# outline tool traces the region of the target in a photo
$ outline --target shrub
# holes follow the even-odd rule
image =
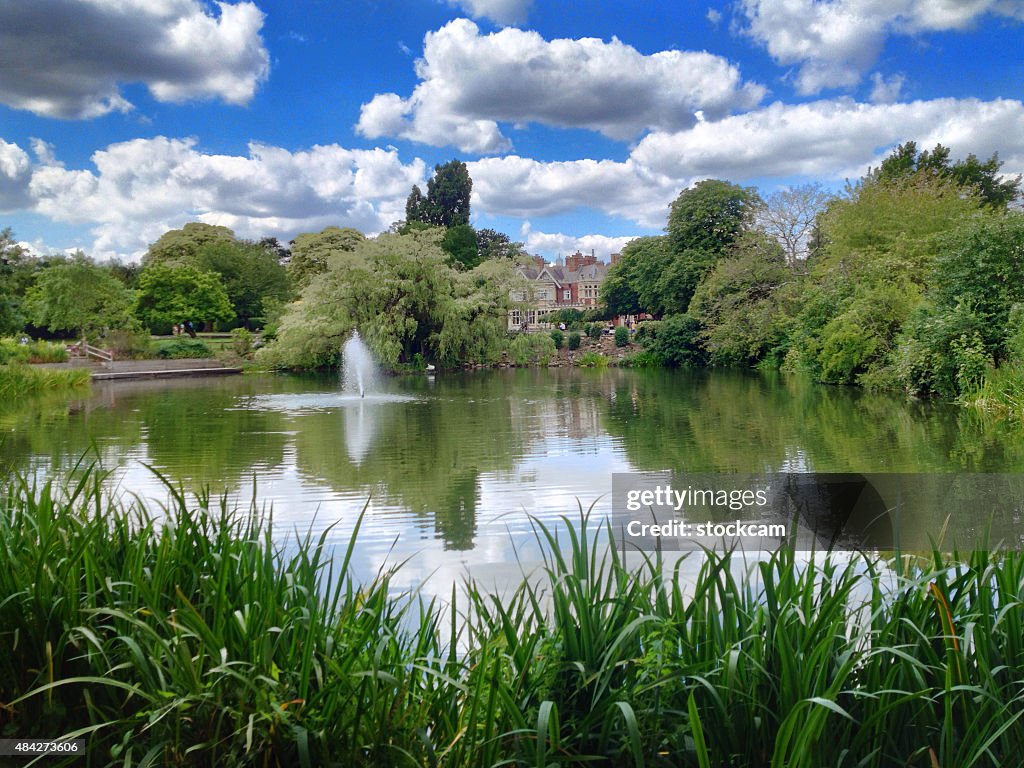
[[[579,349],[581,342],[581,334],[578,332],[571,332],[568,337],[568,350],[575,350]]]
[[[0,343],[0,364],[15,363],[42,363],[63,362],[68,359],[68,354],[63,344],[59,343],[36,340],[23,344],[19,338],[1,338]]]
[[[559,329],[555,329],[551,331],[550,336],[554,344],[556,350],[560,350],[563,346],[565,341],[565,337],[563,332]]]
[[[547,365],[555,351],[554,342],[550,336],[542,334],[521,333],[515,335],[512,339],[508,350],[510,359],[518,366],[535,365]]]
[[[108,332],[104,340],[104,344],[113,354],[115,359],[144,359],[149,358],[154,354],[148,333],[123,330],[113,330]]]
[[[591,339],[595,340],[599,339],[602,333],[602,329],[600,325],[596,323],[592,323],[587,329],[587,336]]]
[[[230,332],[232,348],[235,353],[239,356],[248,358],[252,355],[254,338],[252,333],[244,328],[240,327],[234,329]]]
[[[602,368],[607,366],[609,362],[608,357],[600,353],[592,351],[586,351],[577,359],[576,364],[581,367],[593,367]]]
[[[159,358],[168,359],[205,358],[213,357],[213,353],[207,344],[201,340],[179,339],[170,342],[161,347],[157,353]]]
[[[659,356],[667,366],[674,367],[699,366],[704,364],[706,358],[700,343],[701,324],[697,319],[688,314],[668,316],[661,322],[656,339],[647,347],[651,352]]]
[[[662,321],[647,321],[639,323],[634,337],[634,341],[645,346],[656,339],[658,331]]]
[[[630,341],[630,336],[629,329],[624,326],[616,326],[614,333],[614,339],[616,347],[625,347],[629,345]]]

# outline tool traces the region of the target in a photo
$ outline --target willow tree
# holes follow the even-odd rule
[[[511,267],[489,264],[461,273],[447,264],[449,258],[439,245],[443,231],[429,229],[402,233],[388,233],[357,243],[351,251],[332,254],[320,279],[305,288],[299,301],[291,305],[281,324],[277,341],[261,354],[272,365],[295,368],[313,368],[336,364],[342,342],[357,328],[382,364],[392,368],[429,360],[448,367],[492,357],[498,353],[506,324]]]

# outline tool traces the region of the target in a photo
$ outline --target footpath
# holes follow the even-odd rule
[[[43,364],[39,367],[56,368],[86,368],[90,370],[94,381],[107,381],[111,380],[201,376],[238,374],[242,372],[241,368],[224,366],[219,360],[206,358],[188,359],[117,360],[105,363],[92,360],[74,358],[64,363]]]

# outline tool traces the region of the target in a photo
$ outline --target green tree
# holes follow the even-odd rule
[[[136,314],[142,323],[153,331],[165,332],[174,324],[187,321],[198,324],[229,321],[234,315],[228,296],[217,275],[210,272],[203,272],[192,266],[173,266],[158,263],[145,267],[139,278],[139,291],[136,304]]]
[[[485,228],[476,231],[478,256],[480,262],[490,259],[504,259],[517,260],[526,254],[522,243],[512,241],[508,235],[492,229]]]
[[[288,299],[290,294],[290,282],[286,270],[279,262],[276,253],[256,243],[233,241],[218,241],[205,244],[186,262],[201,271],[216,274],[224,287],[237,321],[244,326],[251,327],[262,323],[267,302],[282,302]]]
[[[780,350],[787,335],[792,315],[784,305],[782,288],[797,278],[786,264],[786,255],[779,243],[760,233],[748,233],[740,241],[731,255],[719,261],[698,288],[691,303],[691,311],[704,327],[701,336],[711,364],[748,366],[756,364],[774,350]]]
[[[143,267],[154,263],[181,264],[187,263],[196,256],[200,249],[204,246],[216,243],[231,243],[236,240],[234,232],[227,227],[211,225],[200,222],[189,222],[180,229],[169,230],[150,246],[142,260]]]
[[[667,311],[674,311],[676,306],[671,298],[674,288],[671,279],[666,279],[666,272],[673,259],[672,243],[667,236],[639,237],[629,242],[622,251],[618,262],[610,268],[601,288],[602,300],[610,314],[635,314],[639,312],[647,312],[659,316]]]
[[[333,256],[353,251],[366,237],[356,229],[330,226],[317,233],[305,233],[297,235],[291,243],[291,256],[288,265],[288,272],[296,289],[300,291],[308,285],[316,275],[321,274],[327,269],[329,259]]]
[[[466,164],[454,158],[447,163],[435,165],[433,177],[428,181],[427,192],[425,198],[415,185],[407,200],[406,211],[408,223],[419,222],[434,226],[447,228],[459,225],[468,225],[470,217],[470,201],[472,182]]]
[[[951,149],[938,143],[933,150],[918,151],[916,142],[909,141],[900,145],[883,160],[879,168],[871,170],[868,175],[868,180],[883,183],[890,183],[908,179],[916,175],[931,176],[949,181],[959,187],[973,190],[979,197],[983,204],[998,210],[1005,210],[1020,194],[1021,176],[1003,178],[999,172],[1003,164],[995,152],[987,161],[981,161],[973,154],[951,163],[950,159]]]
[[[467,224],[458,224],[446,230],[440,244],[443,250],[451,256],[450,263],[458,268],[471,269],[480,263],[477,238],[476,234],[473,228]]]
[[[70,258],[52,264],[38,274],[35,284],[27,293],[26,308],[33,324],[47,328],[52,332],[73,331],[81,338],[95,338],[104,328],[125,328],[132,324],[133,293],[128,289],[108,270],[93,263],[85,254],[79,252]]]
[[[24,327],[26,320],[23,306],[26,292],[33,282],[35,273],[40,267],[39,261],[18,245],[10,228],[0,229],[0,335],[19,332]]]
[[[439,244],[441,231],[434,229],[386,234],[358,243],[354,250],[331,259],[326,272],[304,290],[300,301],[292,305],[281,323],[277,340],[260,355],[269,363],[284,367],[319,367],[336,363],[342,341],[357,327],[382,364],[388,367],[414,363],[418,356],[448,366],[471,360],[482,361],[498,353],[505,335],[512,271],[511,264],[491,261],[462,273],[452,268]]]

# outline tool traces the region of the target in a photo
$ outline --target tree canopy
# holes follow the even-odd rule
[[[470,199],[472,188],[472,182],[465,162],[454,159],[446,163],[435,165],[433,177],[428,181],[427,192],[425,197],[417,185],[413,187],[406,204],[406,223],[419,222],[434,226],[448,228],[459,225],[468,225],[470,218]]]
[[[296,289],[300,290],[307,286],[317,274],[322,274],[327,268],[329,258],[334,255],[350,252],[365,239],[364,235],[354,228],[329,226],[317,233],[305,233],[297,235],[291,243],[291,256],[288,265],[288,271]]]
[[[217,275],[211,272],[204,272],[190,265],[176,266],[158,263],[147,266],[140,275],[136,311],[137,315],[144,325],[154,331],[166,332],[174,324],[188,321],[197,324],[229,321],[234,314],[226,292]]]
[[[35,284],[28,292],[26,301],[28,314],[33,324],[46,328],[53,332],[74,331],[81,337],[95,337],[103,328],[122,328],[132,325],[133,294],[108,270],[95,264],[79,251],[70,258],[53,263],[39,273]]]

